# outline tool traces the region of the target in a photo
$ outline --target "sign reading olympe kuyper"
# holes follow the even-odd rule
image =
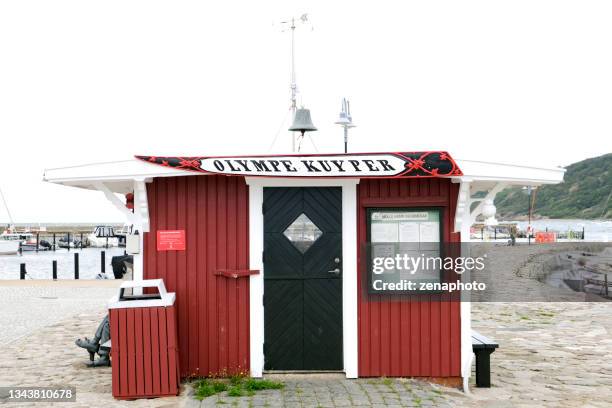
[[[286,177],[379,177],[383,178],[404,177],[427,177],[456,176],[462,174],[453,159],[445,152],[410,152],[406,153],[377,153],[298,155],[219,157],[209,157],[205,156],[185,157],[135,156],[140,160],[155,164],[180,170],[185,170],[206,173],[243,176]]]
[[[201,168],[208,172],[215,173],[245,175],[296,176],[300,177],[315,176],[371,176],[380,175],[395,176],[404,171],[405,161],[394,155],[341,156],[312,156],[302,157],[284,156],[268,158],[251,157],[237,158],[207,158],[201,160]]]

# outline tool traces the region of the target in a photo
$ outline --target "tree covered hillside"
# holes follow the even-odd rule
[[[568,166],[563,183],[556,185],[546,185],[538,188],[535,204],[534,213],[536,217],[558,218],[595,219],[612,219],[612,197],[610,197],[612,190],[612,152],[605,155],[585,160]],[[510,218],[528,215],[528,197],[520,187],[505,189],[496,196],[495,203],[500,218]]]

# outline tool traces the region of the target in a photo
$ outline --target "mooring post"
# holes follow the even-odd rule
[[[40,239],[39,234],[37,231],[36,238],[36,252],[40,251],[39,250],[39,245]]]
[[[52,263],[52,278],[53,280],[57,280],[57,260],[53,260]]]
[[[20,266],[20,280],[25,280],[26,270],[26,265],[25,263],[21,263]]]
[[[74,254],[74,279],[79,279],[79,254],[80,253],[76,252]]]
[[[105,273],[105,250],[101,251],[101,273]]]
[[[68,251],[70,251],[70,233],[67,233],[67,243]]]
[[[53,233],[53,251],[57,250],[56,249],[56,233]]]

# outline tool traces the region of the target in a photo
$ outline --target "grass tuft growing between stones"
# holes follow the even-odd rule
[[[264,379],[245,378],[244,376],[231,376],[226,379],[200,379],[195,384],[195,398],[201,400],[207,397],[226,391],[229,397],[239,397],[247,395],[252,395],[257,391],[271,389],[283,389],[285,383]]]
[[[195,387],[195,395],[197,399],[201,400],[205,398],[227,390],[227,384],[219,380],[200,379],[196,382]]]

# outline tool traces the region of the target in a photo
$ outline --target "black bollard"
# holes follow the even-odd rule
[[[74,254],[74,279],[79,279],[79,254],[80,253],[76,252]]]
[[[56,233],[53,233],[53,251],[57,250],[56,249]]]
[[[25,280],[26,270],[26,265],[25,263],[21,263],[20,266],[20,280]]]
[[[52,263],[52,278],[53,280],[57,280],[57,260],[53,260]]]
[[[40,251],[39,250],[39,248],[40,236],[38,232],[36,235],[36,252]]]
[[[101,251],[101,273],[105,274],[105,251]]]
[[[67,233],[67,246],[69,252],[70,250],[70,233]]]
[[[80,233],[80,249],[83,249],[83,233]]]

